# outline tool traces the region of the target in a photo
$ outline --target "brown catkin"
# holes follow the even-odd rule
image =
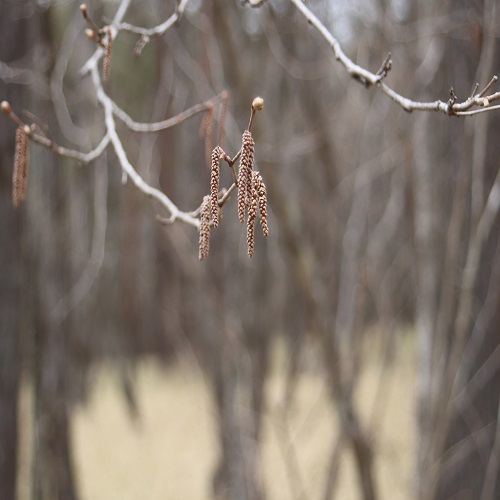
[[[28,138],[23,126],[19,126],[16,131],[16,141],[15,148],[14,165],[12,183],[13,184],[12,189],[13,205],[17,208],[22,201],[24,201],[26,192],[28,169]]]
[[[219,210],[218,197],[220,174],[220,170],[219,166],[220,158],[223,152],[221,148],[218,146],[212,151],[211,160],[211,185],[210,200],[210,204],[214,228],[218,227],[219,219]]]
[[[267,222],[267,199],[266,188],[262,177],[258,171],[255,175],[256,183],[256,188],[259,208],[260,222],[264,236],[267,237],[269,233]]]
[[[203,199],[201,207],[200,216],[199,239],[199,260],[203,260],[207,258],[209,253],[210,225],[210,196],[206,195]]]
[[[238,217],[240,222],[243,223],[245,218],[245,209],[249,204],[252,179],[252,173],[254,150],[254,141],[251,133],[246,129],[242,137],[242,145],[240,162],[240,166],[238,174]]]
[[[106,41],[104,53],[103,64],[103,70],[102,77],[104,81],[108,81],[110,72],[111,49],[112,43],[112,39],[111,30],[107,28],[106,33]]]
[[[257,179],[256,172],[253,172],[248,195],[249,203],[248,209],[247,232],[247,239],[248,253],[249,257],[252,257],[254,252],[254,229],[257,212],[258,198],[257,183]]]

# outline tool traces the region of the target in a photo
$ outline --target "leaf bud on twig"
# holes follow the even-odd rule
[[[97,38],[96,33],[93,29],[87,28],[84,31],[85,35],[92,41],[97,41]]]
[[[10,105],[8,101],[2,101],[0,106],[2,111],[6,114],[8,115],[10,114],[12,110]]]
[[[252,103],[252,109],[255,111],[259,111],[263,109],[264,105],[264,99],[260,97],[255,97]]]

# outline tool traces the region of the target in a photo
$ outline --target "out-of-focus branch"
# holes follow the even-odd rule
[[[190,0],[181,0],[177,6],[175,12],[164,22],[152,28],[145,28],[137,26],[124,22],[113,21],[113,27],[119,31],[127,31],[142,35],[143,37],[160,36],[164,34],[169,28],[179,21],[186,7]]]
[[[85,164],[89,163],[101,155],[109,143],[109,138],[108,134],[105,135],[97,146],[92,150],[86,153],[76,150],[63,147],[58,145],[51,139],[44,134],[36,132],[37,128],[26,125],[14,112],[7,101],[3,101],[1,104],[1,110],[15,122],[19,126],[24,128],[28,136],[31,140],[48,148],[60,155],[75,159]]]
[[[2,80],[6,83],[12,83],[26,85],[31,85],[36,77],[34,73],[30,70],[23,68],[18,68],[1,61],[0,62],[0,80]]]
[[[493,500],[495,496],[495,490],[498,480],[498,473],[500,461],[500,402],[497,413],[495,434],[491,451],[486,470],[485,481],[484,479],[480,500]]]
[[[130,5],[131,0],[122,0],[120,5],[113,20],[112,24],[109,29],[109,35],[114,41],[119,30],[114,26],[119,25],[126,13]],[[93,55],[89,58],[81,69],[79,73],[80,76],[83,76],[89,73],[92,68],[97,65],[97,64],[100,59],[104,54],[105,50],[102,46],[98,46],[96,50]]]
[[[500,91],[487,96],[485,94],[497,80],[496,75],[484,89],[462,102],[457,102],[453,92],[451,98],[446,102],[439,100],[431,102],[421,102],[412,100],[403,96],[384,83],[383,80],[388,71],[373,73],[354,63],[343,51],[338,41],[324,25],[309,9],[302,0],[290,0],[312,26],[316,29],[332,48],[335,57],[344,67],[351,77],[359,81],[366,86],[375,86],[408,112],[417,111],[435,111],[442,112],[447,115],[462,116],[470,116],[482,112],[499,109],[500,106],[490,106],[490,103],[500,99]],[[475,105],[482,109],[471,110]]]
[[[154,132],[164,130],[179,124],[185,120],[197,114],[208,110],[223,99],[224,91],[211,99],[195,105],[171,118],[159,122],[149,123],[140,123],[135,121],[123,110],[115,103],[111,101],[113,108],[113,112],[119,119],[123,121],[130,130],[141,132]]]
[[[183,212],[162,192],[146,183],[134,168],[128,159],[122,143],[117,133],[114,117],[114,103],[106,94],[103,89],[98,69],[98,60],[97,58],[90,69],[92,81],[96,89],[97,99],[104,109],[106,127],[108,136],[118,158],[121,167],[124,173],[129,177],[138,189],[148,196],[155,199],[169,211],[171,221],[180,220],[199,229],[200,223],[198,219],[191,216],[189,213]]]
[[[104,260],[107,223],[108,218],[107,209],[107,197],[108,175],[106,168],[100,168],[95,170],[95,174],[94,201],[93,205],[94,215],[94,225],[92,239],[91,253],[88,261],[84,269],[79,278],[65,296],[61,298],[52,311],[52,317],[55,324],[60,324],[70,313],[85,297],[89,292],[98,276]]]

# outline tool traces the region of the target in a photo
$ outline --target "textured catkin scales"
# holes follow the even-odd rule
[[[203,199],[201,207],[200,216],[199,241],[199,260],[203,260],[207,258],[209,253],[210,225],[210,196],[206,195]]]
[[[251,133],[246,129],[242,137],[242,149],[240,161],[240,166],[238,174],[238,217],[240,222],[243,223],[245,218],[245,209],[248,205],[252,179],[252,172],[254,152],[254,141]]]
[[[255,172],[255,179],[258,202],[259,208],[260,222],[264,236],[267,237],[269,233],[267,222],[267,199],[266,188],[264,183],[262,177],[259,172]]]
[[[211,185],[210,200],[210,204],[214,228],[218,227],[219,218],[218,193],[219,189],[220,171],[219,164],[222,153],[222,149],[218,146],[212,151],[211,160]]]
[[[108,29],[106,32],[106,41],[104,53],[103,64],[103,70],[102,77],[104,81],[108,81],[110,72],[111,49],[112,45],[112,38],[111,31]]]
[[[22,201],[24,201],[26,192],[28,169],[28,140],[27,135],[23,127],[18,127],[16,131],[16,141],[15,148],[14,165],[12,183],[13,184],[12,189],[13,205],[17,208]]]
[[[257,212],[258,200],[257,181],[257,177],[256,172],[252,172],[252,176],[248,196],[248,209],[247,232],[247,239],[248,253],[249,257],[252,257],[254,252],[254,229]]]

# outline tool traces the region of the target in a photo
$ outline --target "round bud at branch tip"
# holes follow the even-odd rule
[[[87,5],[83,3],[84,4],[81,4],[79,8],[82,13],[82,14],[86,14],[87,12]]]
[[[1,105],[1,110],[6,114],[10,114],[11,112],[11,107],[8,101],[2,101],[0,107]]]
[[[253,101],[252,104],[252,108],[254,111],[258,111],[263,109],[264,103],[264,99],[260,97],[256,97]]]

